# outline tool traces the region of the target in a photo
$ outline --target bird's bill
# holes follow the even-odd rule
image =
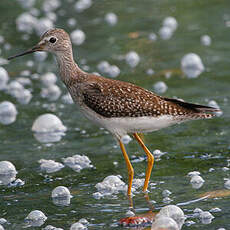
[[[17,57],[23,56],[28,54],[33,53],[37,51],[43,51],[43,49],[44,45],[40,44],[39,44],[35,46],[30,49],[28,49],[28,50],[18,54],[11,56],[6,59],[11,60]]]

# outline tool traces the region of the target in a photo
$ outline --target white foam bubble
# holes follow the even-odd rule
[[[45,61],[46,57],[47,59],[48,54],[45,52],[36,52],[33,54],[35,61],[41,62]]]
[[[125,213],[126,218],[127,217],[134,217],[135,215],[135,213],[133,211],[129,210]]]
[[[63,198],[61,197],[71,196],[70,192],[68,188],[64,186],[58,186],[52,190],[52,194],[51,197],[54,198]]]
[[[67,166],[73,169],[74,171],[79,172],[83,169],[86,168],[91,168],[94,166],[91,163],[90,159],[87,156],[83,155],[79,155],[77,154],[71,157],[63,158],[62,159],[63,163]]]
[[[72,27],[76,26],[77,22],[75,18],[69,18],[67,21],[68,26],[72,28]]]
[[[8,221],[4,218],[0,218],[0,224],[3,225],[1,224],[6,224],[7,222]]]
[[[122,136],[121,140],[123,144],[128,144],[131,140],[132,142],[132,138],[128,135],[125,135],[123,136]]]
[[[134,191],[138,189],[139,188],[144,186],[144,183],[145,179],[141,179],[137,178],[138,179],[133,179],[132,188]]]
[[[185,75],[189,78],[195,78],[199,76],[205,69],[201,59],[197,54],[193,53],[188,53],[182,57],[181,64],[182,71],[183,71]]]
[[[166,189],[167,190],[163,190],[162,193],[163,197],[167,197],[171,195],[172,193],[172,192]]]
[[[30,79],[25,77],[19,77],[18,79],[17,77],[17,81],[22,85],[25,86],[32,85],[32,83]]]
[[[0,161],[0,174],[3,175],[7,175],[9,174],[16,175],[17,173],[15,166],[10,162],[8,161]]]
[[[151,230],[158,230],[162,229],[173,230],[179,230],[177,223],[171,218],[165,216],[161,216],[163,217],[158,218],[154,221],[152,225]]]
[[[64,165],[62,163],[56,162],[53,160],[49,160],[41,159],[38,161],[40,164],[40,166],[41,170],[46,172],[47,173],[51,173],[59,171],[63,168],[64,168]]]
[[[16,97],[17,101],[21,104],[27,104],[31,101],[32,97],[32,96],[31,92],[27,89],[25,89],[19,93],[21,94]]]
[[[0,230],[4,230],[4,228],[0,223]]]
[[[215,108],[220,109],[220,107],[216,101],[214,100],[210,100],[208,103],[208,105]],[[223,113],[223,111],[217,111],[219,112],[215,112],[215,113],[217,116],[221,116]]]
[[[217,207],[215,207],[209,210],[209,211],[214,213],[223,211],[219,208]]]
[[[52,197],[52,200],[55,205],[60,206],[66,206],[70,205],[70,201],[72,197],[68,188],[64,186],[59,186],[54,189],[53,189],[51,197]]]
[[[7,89],[7,93],[16,98],[19,97],[19,96],[24,89],[23,85],[18,82],[19,81],[13,80],[15,81],[12,81],[8,84]]]
[[[150,68],[146,70],[146,74],[150,76],[154,74],[156,72],[152,69]]]
[[[33,7],[36,1],[37,0],[17,0],[17,1],[21,6],[22,7],[26,9],[29,9]]]
[[[43,212],[39,210],[33,210],[35,211],[31,211],[25,219],[25,220],[27,224],[27,226],[29,226],[38,227],[43,225],[47,219],[47,218]]]
[[[54,73],[50,72],[48,72],[40,76],[40,79],[42,83],[45,87],[48,87],[52,85],[55,85],[57,81],[57,77]]]
[[[116,14],[112,12],[110,12],[106,14],[105,17],[105,21],[111,26],[113,26],[117,24],[118,19]]]
[[[207,211],[204,211],[200,213],[200,219],[203,224],[209,224],[213,221],[211,220],[214,219],[214,217],[211,213]]]
[[[61,3],[60,0],[51,0],[53,1],[48,0],[44,0],[43,4],[42,5],[42,9],[46,12],[55,11],[59,6],[60,8]]]
[[[109,73],[110,64],[106,61],[101,61],[97,66],[98,70],[102,73],[107,73],[105,74]]]
[[[10,162],[8,161],[0,161],[0,184],[4,185],[8,185],[12,182],[15,181],[17,173],[15,166]]]
[[[200,172],[198,171],[191,171],[193,172],[189,172],[187,175],[190,177],[197,176],[195,175],[200,175]]]
[[[81,30],[77,29],[75,30],[70,33],[70,37],[73,44],[76,45],[80,45],[84,43],[86,37],[84,32]]]
[[[36,24],[35,25],[35,30],[38,36],[40,36],[45,32],[50,29],[54,28],[54,24],[53,24],[52,20],[48,19],[50,18],[43,17],[45,18],[40,18]]]
[[[159,218],[163,216],[171,218],[177,223],[178,229],[181,229],[183,225],[186,218],[185,217],[184,213],[182,209],[175,205],[168,205],[164,207],[163,207],[157,215],[156,218]]]
[[[74,102],[70,94],[71,93],[67,93],[61,97],[62,102],[66,104],[73,104]]]
[[[61,93],[62,93],[60,88],[56,85],[50,85],[50,86],[43,88],[42,87],[41,93],[41,97],[48,99],[50,101],[55,101],[60,97]]]
[[[163,152],[160,150],[157,149],[153,151],[153,154],[155,158],[159,158],[166,153],[164,152]]]
[[[8,72],[2,67],[0,65],[0,90],[2,90],[6,89],[9,78]]]
[[[153,33],[150,33],[148,37],[150,39],[148,40],[155,41],[157,40],[157,35],[156,34],[152,32]]]
[[[140,60],[140,58],[138,54],[134,51],[131,51],[127,53],[125,57],[126,62],[129,66],[133,68],[135,67],[139,64]]]
[[[201,44],[205,46],[210,46],[212,41],[210,36],[208,35],[205,35],[201,36],[201,37],[200,41],[201,39]]]
[[[169,16],[171,17],[166,17],[163,21],[163,26],[166,27],[170,28],[173,32],[174,31],[177,29],[178,25],[177,20],[173,17]]]
[[[111,195],[115,193],[115,194],[121,191],[124,192],[127,190],[127,187],[125,183],[117,176],[111,175],[112,176],[108,176],[101,182],[96,184],[96,186],[95,186],[100,193],[104,196],[107,195]]]
[[[226,189],[230,189],[230,179],[227,179],[224,184],[224,186]]]
[[[159,81],[155,83],[153,87],[154,87],[154,91],[159,94],[162,94],[166,92],[168,88],[166,84],[162,81]]]
[[[46,227],[41,230],[65,230],[62,228],[57,228],[51,225],[47,225]]]
[[[72,224],[70,228],[70,230],[88,230],[86,229],[88,228],[81,223],[77,222],[73,224]]]
[[[65,132],[67,129],[62,123],[60,119],[55,115],[53,114],[47,114],[49,113],[41,115],[34,121],[32,128],[32,131],[37,132],[45,133],[60,132]]]
[[[115,65],[110,65],[108,71],[109,78],[110,77],[114,78],[117,77],[120,73],[120,69]]]
[[[29,13],[27,12],[25,12],[21,14],[17,17],[16,22],[17,30],[22,32],[31,33],[33,32],[35,26],[38,22],[37,18],[33,16]]]
[[[162,27],[161,27],[159,31],[159,36],[160,34],[161,39],[165,40],[169,40],[172,36],[173,35],[173,31],[170,27],[164,26]]]
[[[89,225],[89,223],[87,219],[83,218],[81,218],[78,222],[83,224],[84,225]]]
[[[193,188],[198,189],[202,187],[205,181],[202,177],[198,175],[194,175],[193,177],[192,175],[190,182]]]
[[[92,0],[78,0],[75,4],[74,6],[76,11],[79,12],[81,12],[91,7],[92,3]]]
[[[0,123],[6,125],[8,125],[16,121],[16,117],[18,113],[16,108],[14,104],[8,101],[4,101],[0,103]]]

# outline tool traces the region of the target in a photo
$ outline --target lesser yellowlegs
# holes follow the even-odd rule
[[[45,51],[53,53],[56,57],[59,67],[61,79],[68,89],[74,101],[87,118],[110,131],[118,141],[127,166],[129,178],[127,195],[131,195],[131,190],[134,171],[121,138],[128,133],[132,133],[134,137],[144,150],[147,156],[148,166],[147,164],[146,173],[143,191],[146,193],[154,161],[153,156],[137,133],[150,132],[158,130],[169,126],[175,124],[190,120],[210,118],[215,115],[208,113],[220,111],[218,109],[206,106],[184,102],[180,100],[167,98],[159,96],[145,89],[130,83],[109,79],[82,71],[73,59],[72,45],[69,35],[62,29],[50,29],[43,35],[37,45],[30,49],[24,52],[8,58],[9,60],[14,58],[20,56],[38,51]]]

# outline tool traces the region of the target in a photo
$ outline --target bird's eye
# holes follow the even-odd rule
[[[51,37],[49,41],[49,42],[54,43],[56,42],[56,38],[55,37]]]

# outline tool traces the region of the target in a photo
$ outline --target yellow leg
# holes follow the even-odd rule
[[[145,145],[141,138],[139,137],[137,133],[134,133],[133,135],[138,142],[141,146],[145,152],[147,156],[148,161],[148,165],[146,171],[145,180],[143,190],[143,192],[146,192],[151,174],[152,169],[154,162],[154,156],[152,154]]]
[[[128,188],[127,195],[130,196],[131,194],[132,183],[134,174],[134,171],[130,161],[128,155],[126,151],[123,143],[119,140],[120,147],[122,151],[127,167],[128,171],[129,179]]]

